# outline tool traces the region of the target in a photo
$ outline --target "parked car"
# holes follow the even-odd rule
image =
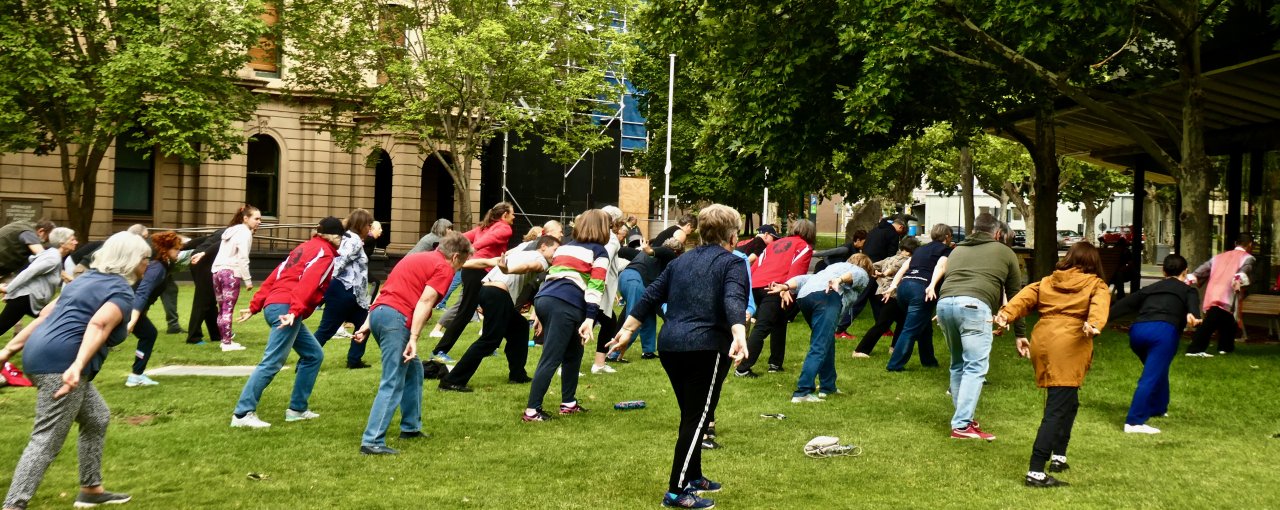
[[[1122,225],[1113,230],[1108,230],[1099,237],[1099,243],[1102,245],[1112,245],[1117,244],[1122,240],[1127,244],[1133,244],[1133,229],[1132,225]],[[1145,233],[1142,238],[1145,242]]]
[[[1083,240],[1083,237],[1081,233],[1071,230],[1058,230],[1058,245],[1059,249],[1067,249],[1075,243]]]
[[[952,242],[958,243],[966,239],[966,234],[963,228],[959,226],[952,226]]]
[[[1014,232],[1014,246],[1026,247],[1026,231],[1021,229],[1015,229]]]

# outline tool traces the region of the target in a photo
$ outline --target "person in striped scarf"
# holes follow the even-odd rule
[[[532,381],[527,406],[522,416],[523,421],[547,421],[551,416],[542,410],[542,402],[557,368],[561,369],[561,403],[559,409],[561,415],[576,414],[587,410],[577,404],[576,393],[579,370],[584,352],[583,347],[592,340],[592,332],[605,289],[605,281],[609,258],[604,246],[612,234],[610,229],[611,219],[608,214],[598,209],[585,211],[575,222],[573,240],[556,249],[544,283],[534,300],[535,312],[535,333],[543,330],[544,344]]]

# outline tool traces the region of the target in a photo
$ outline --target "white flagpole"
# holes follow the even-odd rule
[[[669,54],[670,61],[669,68],[668,114],[667,119],[667,139],[666,156],[664,172],[665,176],[663,199],[663,209],[662,213],[664,229],[668,227],[669,217],[669,207],[668,202],[670,198],[670,175],[672,167],[671,155],[672,141],[673,107],[674,84],[675,70],[675,54]]]
[[[768,174],[769,172],[768,167],[765,167],[765,182],[763,198],[763,205],[761,215],[761,226],[768,224],[768,211],[769,199]]]

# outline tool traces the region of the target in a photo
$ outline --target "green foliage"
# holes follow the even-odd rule
[[[1115,194],[1130,191],[1132,187],[1132,177],[1118,170],[1105,168],[1089,163],[1071,159],[1065,159],[1061,162],[1063,187],[1060,193],[1061,201],[1068,204],[1072,212],[1091,205],[1098,209],[1107,206]]]
[[[98,165],[118,135],[135,130],[144,134],[126,141],[133,147],[194,160],[205,158],[224,159],[239,150],[244,141],[238,122],[246,120],[257,102],[248,89],[230,78],[248,61],[248,50],[267,29],[259,16],[265,7],[258,0],[126,0],[115,2],[88,0],[46,0],[32,3],[9,0],[0,3],[0,69],[0,148],[6,151],[32,150],[41,154],[57,152],[62,156],[62,179],[73,228],[86,233],[92,221]]]
[[[609,143],[588,114],[597,110],[594,98],[616,99],[621,91],[605,82],[607,72],[622,71],[632,49],[628,34],[610,28],[614,15],[623,16],[631,10],[630,0],[596,0],[495,2],[420,0],[387,4],[380,0],[299,0],[289,4],[284,28],[291,40],[290,58],[299,63],[285,78],[297,98],[313,94],[325,97],[314,113],[350,150],[377,143],[366,136],[390,132],[418,146],[423,153],[440,158],[453,178],[464,222],[470,220],[470,165],[485,143],[499,132],[534,133],[546,139],[546,151],[558,161],[571,162],[584,150],[598,149]]]

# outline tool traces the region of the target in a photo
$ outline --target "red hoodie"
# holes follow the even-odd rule
[[[321,237],[317,236],[301,244],[289,253],[288,257],[275,269],[261,285],[251,300],[250,311],[255,314],[261,311],[266,305],[277,304],[288,304],[290,313],[299,321],[307,318],[321,302],[332,276],[332,263],[335,257],[335,248],[330,242]]]
[[[506,251],[508,242],[513,232],[512,227],[504,221],[498,221],[486,228],[476,227],[462,234],[473,244],[475,252],[472,258],[481,259],[491,258],[500,256]]]
[[[809,244],[799,236],[789,236],[775,241],[766,247],[760,255],[751,271],[751,288],[761,288],[776,282],[787,282],[790,278],[807,273],[812,254]]]

